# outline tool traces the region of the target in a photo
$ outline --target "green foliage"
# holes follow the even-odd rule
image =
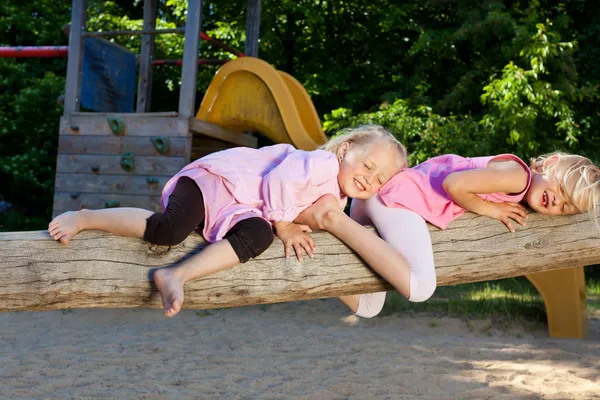
[[[400,99],[390,105],[384,104],[377,112],[365,113],[354,116],[349,109],[338,109],[325,116],[324,129],[328,132],[333,133],[349,126],[354,126],[362,124],[376,124],[384,126],[397,136],[410,150],[409,163],[414,165],[423,161],[432,156],[452,152],[467,156],[487,154],[492,150],[483,137],[483,131],[477,122],[467,116],[460,117],[452,116],[445,117],[434,113],[430,107],[424,105],[414,106],[409,101]]]
[[[470,114],[459,116],[453,115],[443,116],[434,112],[431,106],[416,104],[410,99],[396,100],[391,106],[385,103],[375,112],[362,113],[355,115],[348,109],[338,109],[325,116],[324,129],[331,134],[344,127],[364,123],[374,123],[386,126],[413,152],[410,161],[417,163],[437,154],[455,153],[467,156],[506,152],[515,153],[526,159],[557,148],[566,148],[571,151],[578,151],[578,137],[586,133],[597,136],[594,132],[589,131],[588,117],[580,117],[576,112],[577,105],[595,102],[600,96],[590,83],[580,87],[576,80],[564,80],[564,76],[553,74],[555,69],[568,70],[572,63],[572,55],[576,42],[561,42],[558,34],[549,30],[552,24],[536,24],[537,31],[518,53],[519,60],[529,65],[530,69],[521,68],[512,60],[503,68],[500,77],[493,73],[481,96],[481,118]],[[422,93],[417,93],[416,99],[423,98]]]
[[[295,76],[309,92],[329,135],[347,126],[372,122],[388,126],[409,148],[413,164],[442,153],[456,153],[467,156],[509,152],[525,157],[560,148],[596,157],[600,147],[598,102],[600,83],[600,15],[593,0],[550,0],[526,2],[499,0],[402,1],[374,0],[367,2],[352,0],[261,0],[260,58]],[[66,59],[0,59],[0,198],[15,205],[10,213],[0,214],[0,230],[42,229],[50,215],[60,108],[55,100],[64,90]],[[32,2],[4,0],[0,6],[0,46],[68,44],[61,27],[70,22],[70,1],[39,0]],[[203,1],[202,30],[233,47],[244,50],[247,2],[243,0]],[[88,0],[88,29],[93,30],[140,29],[143,23],[143,0]],[[153,68],[152,111],[172,111],[178,102],[181,68],[176,66],[162,66]],[[157,28],[185,27],[187,0],[158,0]],[[156,35],[155,59],[182,59],[183,35]],[[198,71],[198,104],[218,67],[201,65]],[[200,49],[202,58],[233,58],[231,54],[202,41]],[[140,36],[119,36],[111,40],[137,53],[140,46]]]
[[[64,70],[67,62],[62,59],[0,59],[0,182],[0,199],[11,203],[13,207],[8,213],[0,214],[0,230],[13,230],[40,229],[47,225],[52,204],[59,119],[62,109],[57,103],[57,98],[64,90]],[[67,41],[60,27],[69,20],[69,6],[62,2],[46,1],[29,2],[5,1],[0,8],[0,44],[9,46],[64,45]]]

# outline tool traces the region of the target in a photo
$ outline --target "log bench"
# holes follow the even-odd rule
[[[172,247],[154,246],[137,239],[118,237],[98,231],[88,231],[80,234],[66,247],[52,240],[46,231],[0,233],[0,311],[32,311],[77,308],[161,308],[161,302],[151,281],[154,268],[171,265],[202,248],[206,244],[199,235],[190,235],[182,244]],[[580,338],[585,337],[587,325],[585,287],[583,266],[600,263],[600,234],[586,215],[551,217],[535,214],[530,215],[526,227],[517,227],[517,233],[511,233],[498,221],[468,213],[455,221],[444,232],[430,226],[439,286],[491,280],[525,275],[542,295],[546,306],[550,336]],[[228,307],[311,299],[388,290],[392,287],[370,270],[345,244],[326,232],[315,232],[313,237],[317,246],[315,258],[302,263],[283,257],[283,247],[278,240],[259,257],[249,262],[190,283],[186,285],[184,308],[193,309]]]

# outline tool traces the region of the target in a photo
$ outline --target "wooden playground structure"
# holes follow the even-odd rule
[[[254,57],[241,57],[228,62],[220,69],[209,87],[197,113],[194,109],[195,101],[198,51],[201,35],[201,0],[189,0],[186,28],[155,30],[157,7],[156,0],[144,0],[144,28],[140,31],[89,32],[84,29],[87,13],[86,1],[74,0],[69,35],[67,78],[64,100],[64,113],[60,122],[59,143],[53,211],[54,216],[68,210],[122,206],[131,206],[158,210],[161,191],[166,181],[188,163],[209,153],[236,146],[257,147],[257,138],[244,131],[258,131],[277,143],[289,143],[306,150],[314,149],[326,140],[318,116],[306,91],[293,77]],[[139,61],[136,113],[80,112],[83,53],[83,42],[87,37],[114,36],[138,34],[143,37]],[[154,34],[185,33],[179,105],[176,112],[150,113]],[[246,55],[257,55],[260,11],[260,0],[248,0]]]
[[[151,68],[154,35],[162,32],[155,29],[156,0],[145,0],[143,38],[139,62],[136,113],[80,112],[82,48],[84,39],[92,33],[85,31],[86,1],[73,0],[64,109],[60,123],[59,144],[53,213],[86,208],[129,206],[158,210],[161,191],[165,182],[191,160],[212,152],[235,146],[257,147],[257,139],[245,131],[257,131],[278,143],[289,143],[306,150],[314,149],[326,140],[318,116],[306,91],[293,77],[254,57],[241,57],[227,63],[217,72],[204,97],[198,111],[194,111],[201,18],[201,0],[189,0],[182,71],[182,80],[178,111],[150,114]],[[199,236],[191,235],[183,244],[170,248],[152,246],[140,240],[117,237],[97,232],[83,232],[67,247],[55,242],[44,232],[0,233],[0,311],[117,307],[161,307],[152,283],[151,269],[169,265],[205,245]],[[431,227],[439,286],[525,275],[541,293],[546,304],[550,336],[584,338],[587,321],[583,266],[600,263],[600,239],[587,216],[549,217],[532,214],[526,227],[513,234],[491,219],[467,214],[451,224],[445,233]],[[255,260],[189,284],[186,288],[185,308],[214,308],[338,296],[392,289],[342,243],[327,233],[315,233],[318,249],[315,259],[300,264],[284,258],[281,245],[277,243]],[[248,0],[248,11],[246,55],[257,56],[260,0]]]

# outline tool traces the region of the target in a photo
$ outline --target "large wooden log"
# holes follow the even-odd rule
[[[123,238],[96,231],[85,232],[79,235],[66,247],[53,241],[45,231],[0,233],[0,311],[83,308],[161,307],[151,281],[153,268],[171,265],[205,245],[200,236],[192,235],[181,245],[170,248],[152,246],[138,239]],[[528,226],[510,234],[499,221],[468,214],[453,222],[444,233],[431,226],[439,286],[504,278],[569,267],[600,263],[600,238],[596,229],[585,215],[565,217],[547,217],[536,214],[529,215]],[[257,259],[188,284],[185,293],[185,308],[215,308],[328,297],[390,289],[389,285],[372,272],[349,248],[328,233],[318,232],[313,235],[317,247],[315,258],[300,263],[293,259],[284,260],[282,245],[277,241]]]

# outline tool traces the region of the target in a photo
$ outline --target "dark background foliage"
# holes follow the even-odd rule
[[[260,58],[295,76],[310,93],[328,134],[358,123],[383,123],[410,147],[412,164],[438,154],[451,152],[469,156],[511,151],[525,158],[559,148],[596,157],[600,149],[600,111],[598,104],[600,77],[600,18],[594,0],[539,1],[463,0],[370,1],[262,0]],[[66,59],[0,59],[0,212],[10,203],[13,208],[0,214],[0,230],[44,229],[50,219],[59,119],[63,108],[55,101],[64,91]],[[4,0],[0,6],[0,46],[67,45],[61,26],[70,22],[70,1],[38,0],[34,2]],[[244,50],[245,1],[239,0],[203,1],[203,31],[234,47]],[[89,1],[89,29],[139,29],[142,24],[142,0]],[[181,68],[163,65],[154,69],[152,111],[170,111],[177,102]],[[185,26],[186,0],[159,0],[159,28]],[[156,58],[171,59],[182,58],[183,44],[181,35],[164,35],[157,38]],[[199,69],[198,103],[217,68],[204,66]],[[203,42],[201,49],[203,58],[224,58],[232,56]],[[115,38],[116,42],[139,52],[139,37]]]

